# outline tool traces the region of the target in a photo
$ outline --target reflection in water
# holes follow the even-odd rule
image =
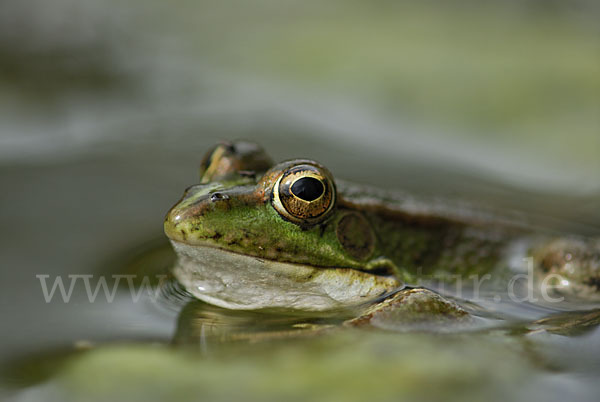
[[[197,300],[189,302],[180,312],[177,322],[177,327],[173,342],[178,345],[198,345],[203,352],[214,346],[235,342],[247,342],[251,343],[273,341],[319,334],[331,327],[339,318],[333,319],[293,316],[282,314],[253,311],[239,311],[229,310],[207,304]]]
[[[495,312],[489,311],[475,303],[459,299],[453,302],[424,289],[405,289],[388,298],[383,304],[363,307],[359,309],[316,315],[307,312],[255,311],[230,310],[208,304],[195,299],[172,280],[164,285],[162,303],[181,306],[173,339],[175,345],[197,345],[205,352],[208,347],[235,342],[262,342],[321,335],[336,329],[351,328],[376,329],[400,333],[429,333],[466,332],[493,333],[498,331],[517,336],[547,332],[564,336],[578,336],[592,332],[600,323],[600,309],[581,311],[562,312],[568,306],[577,307],[571,303],[546,308],[525,303],[506,301],[495,307]],[[523,318],[543,314],[544,318],[529,320]]]
[[[544,331],[554,334],[573,337],[574,336],[581,336],[592,333],[600,324],[600,309],[585,311],[577,311],[566,313],[559,313],[543,319],[538,320],[533,323],[534,326],[539,326],[539,329],[532,330],[533,332]]]

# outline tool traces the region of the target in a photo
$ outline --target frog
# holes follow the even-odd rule
[[[524,256],[534,256],[537,282],[543,282],[550,276],[560,278],[556,287],[560,293],[600,300],[600,241],[576,236],[545,236],[542,241],[531,228],[520,222],[502,219],[483,209],[437,201],[424,203],[409,195],[357,184],[336,178],[324,165],[311,159],[292,159],[274,163],[261,146],[251,141],[239,140],[217,144],[205,156],[200,165],[199,183],[188,187],[181,198],[168,212],[164,221],[164,230],[178,257],[172,271],[175,278],[194,298],[222,308],[236,310],[270,310],[328,312],[361,306],[363,310],[348,324],[359,325],[407,304],[426,306],[417,310],[465,318],[465,310],[457,303],[429,289],[417,285],[420,277],[431,276],[445,280],[506,270],[508,256],[517,245],[527,244]]]

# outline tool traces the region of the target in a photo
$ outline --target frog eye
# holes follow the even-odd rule
[[[211,149],[204,157],[200,166],[200,183],[204,184],[216,181],[228,180],[237,175],[248,177],[253,177],[252,173],[263,172],[270,168],[273,163],[270,158],[259,145],[248,141],[239,140],[232,142],[221,142]]]
[[[273,188],[273,205],[277,212],[285,218],[293,222],[303,224],[314,224],[323,220],[332,209],[335,203],[335,191],[333,179],[327,170],[308,164],[301,164],[288,169],[277,180]]]

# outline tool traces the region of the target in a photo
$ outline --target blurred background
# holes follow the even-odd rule
[[[164,155],[188,149],[201,153],[216,137],[256,137],[276,155],[286,157],[306,153],[324,160],[349,149],[364,150],[342,158],[365,160],[374,152],[392,160],[454,165],[532,188],[570,190],[582,194],[598,191],[600,105],[599,4],[595,1],[453,1],[449,2],[361,1],[173,1],[168,4],[158,1],[4,0],[0,8],[1,158],[3,163],[60,160],[118,142],[127,148],[165,143]]]
[[[203,153],[218,140],[244,138],[260,142],[275,159],[310,157],[328,166],[337,177],[427,195],[467,199],[501,209],[523,211],[539,224],[597,235],[600,225],[600,3],[594,0],[419,1],[291,0],[224,1],[88,0],[3,0],[0,4],[0,224],[2,228],[0,312],[4,323],[1,357],[7,358],[72,343],[78,339],[151,338],[169,339],[173,330],[172,322],[158,322],[137,307],[117,312],[98,307],[44,303],[35,274],[99,273],[138,246],[162,237],[162,217],[187,186],[197,182],[197,169]]]

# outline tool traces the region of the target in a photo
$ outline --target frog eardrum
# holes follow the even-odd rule
[[[335,186],[330,174],[323,168],[308,164],[300,164],[291,167],[280,176],[273,186],[272,199],[273,206],[282,217],[295,223],[307,225],[315,224],[324,220],[335,205]]]

